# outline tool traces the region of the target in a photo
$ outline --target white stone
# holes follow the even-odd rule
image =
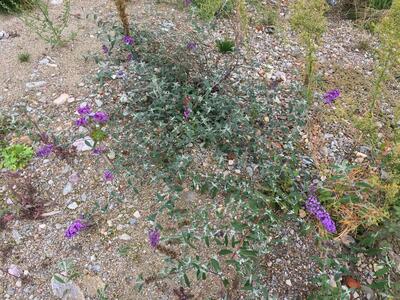
[[[68,94],[64,93],[62,94],[58,97],[58,98],[53,101],[53,103],[57,105],[61,105],[65,103],[69,98],[70,96]]]
[[[73,186],[72,188],[72,183],[70,182],[68,182],[65,186],[63,190],[63,194],[64,196],[70,193],[71,191],[72,193]]]
[[[70,208],[68,209],[75,210],[77,207],[78,209],[78,204],[75,202],[70,203],[67,207]]]
[[[119,236],[120,241],[121,240],[125,240],[126,241],[131,240],[131,236],[129,236],[129,235],[125,233]]]
[[[89,151],[93,149],[94,143],[93,139],[91,137],[87,136],[85,137],[77,140],[73,143],[73,147],[74,145],[79,153],[80,152]]]
[[[291,280],[289,279],[284,282],[289,286],[292,286]]]
[[[139,219],[141,216],[140,212],[139,211],[135,211],[135,213],[133,214],[135,218]]]

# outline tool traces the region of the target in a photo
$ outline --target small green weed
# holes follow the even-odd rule
[[[25,62],[29,62],[30,58],[30,54],[26,52],[22,53],[21,52],[18,56],[18,59],[21,63]]]
[[[4,167],[10,170],[15,171],[25,167],[29,162],[33,156],[34,153],[32,148],[28,146],[20,144],[16,144],[5,148],[1,150],[1,159],[2,159],[1,163],[2,167]]]
[[[218,40],[216,43],[217,47],[219,52],[224,54],[228,53],[233,52],[235,48],[235,42],[231,40],[226,38],[223,40]]]

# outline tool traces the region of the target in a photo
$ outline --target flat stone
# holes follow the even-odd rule
[[[135,213],[133,214],[136,219],[137,217],[137,219],[141,217],[141,215],[139,211],[135,211]]]
[[[284,282],[289,286],[292,286],[291,280],[289,279]]]
[[[19,267],[13,264],[9,266],[8,271],[9,274],[15,277],[19,277],[18,278],[22,276],[23,272]]]
[[[45,81],[37,81],[35,82],[30,82],[26,83],[26,88],[29,89],[34,89],[42,87],[48,83]]]
[[[70,96],[67,94],[64,93],[62,94],[52,102],[57,105],[62,105],[67,102]]]

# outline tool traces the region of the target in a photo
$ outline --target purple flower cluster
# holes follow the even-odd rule
[[[340,95],[340,91],[338,89],[334,89],[325,93],[323,97],[325,105],[326,104],[332,104]]]
[[[36,153],[37,156],[42,158],[46,157],[50,155],[53,149],[54,145],[52,144],[46,144],[39,148]]]
[[[150,246],[154,249],[156,249],[160,241],[160,233],[158,229],[151,229],[148,234],[148,238]]]
[[[101,112],[96,112],[93,116],[94,121],[98,123],[106,123],[109,119],[109,117],[107,113],[103,112],[99,111]]]
[[[102,52],[105,54],[109,54],[109,50],[107,46],[106,45],[102,45]]]
[[[331,218],[329,214],[322,205],[321,205],[316,196],[312,195],[307,199],[307,201],[305,205],[306,210],[319,220],[325,228],[329,233],[335,233],[336,231],[336,226],[334,222]]]
[[[95,148],[92,150],[93,155],[100,155],[107,151],[107,148],[104,146],[100,146]]]
[[[132,46],[134,43],[134,38],[128,35],[127,35],[123,37],[123,42],[127,45]]]
[[[189,107],[185,107],[184,109],[183,116],[186,121],[188,120],[192,111]]]
[[[89,115],[91,113],[91,109],[89,105],[87,104],[83,105],[85,106],[80,106],[77,110],[78,114],[85,116],[85,115]]]
[[[197,49],[197,44],[194,42],[192,41],[188,43],[186,47],[187,47],[188,50],[193,51]]]
[[[87,126],[89,123],[90,118],[91,118],[96,122],[102,124],[106,123],[109,119],[109,117],[107,113],[99,111],[100,112],[92,113],[90,106],[86,104],[87,105],[81,106],[76,110],[81,117],[75,121],[75,125],[79,127],[80,126]]]
[[[73,222],[67,229],[65,233],[65,237],[68,238],[72,238],[78,234],[81,231],[87,228],[88,226],[80,219],[78,219],[74,221]]]
[[[106,182],[109,182],[113,180],[114,178],[114,177],[113,173],[109,170],[105,170],[103,174],[103,177]]]

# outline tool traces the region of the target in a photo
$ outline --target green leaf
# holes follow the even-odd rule
[[[188,276],[187,277],[186,273],[184,273],[183,276],[185,283],[189,288],[190,286],[190,282]]]
[[[257,256],[257,252],[253,250],[244,249],[240,249],[239,251],[239,255],[245,257],[249,257],[253,258]]]
[[[218,254],[223,256],[224,255],[228,255],[233,253],[234,252],[228,249],[223,249],[219,252],[220,253]]]
[[[219,273],[221,270],[220,265],[218,261],[219,260],[217,260],[213,258],[211,258],[210,261],[210,263],[215,272]]]
[[[375,272],[375,276],[378,277],[383,275],[389,272],[390,270],[390,268],[389,267],[385,267]]]

